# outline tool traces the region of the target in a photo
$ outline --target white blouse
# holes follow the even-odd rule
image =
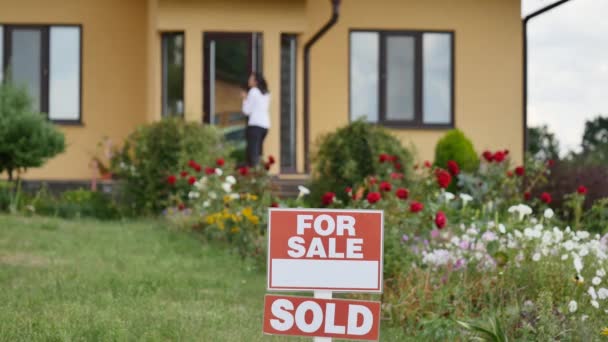
[[[249,116],[249,120],[248,125],[261,127],[266,129],[270,128],[269,108],[270,102],[270,93],[263,94],[257,87],[252,87],[249,91],[246,98],[243,100],[242,111],[245,115]]]

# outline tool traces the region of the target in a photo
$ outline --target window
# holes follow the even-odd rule
[[[391,126],[416,127],[453,127],[453,34],[448,32],[425,32],[411,31],[405,32],[383,31],[353,31],[350,35],[350,116],[351,120],[363,118],[369,122],[380,123]]]
[[[162,116],[183,116],[184,112],[184,33],[162,33]]]
[[[282,172],[296,172],[296,70],[297,40],[296,35],[286,34],[281,34],[281,40],[280,93],[280,163]]]
[[[81,28],[77,26],[44,26],[6,25],[0,27],[0,60],[4,72],[0,72],[0,80],[8,80],[17,85],[25,87],[33,100],[33,105],[35,110],[48,114],[49,119],[58,122],[80,122],[81,114]]]

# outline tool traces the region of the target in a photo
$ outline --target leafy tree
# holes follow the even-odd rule
[[[0,85],[0,173],[6,171],[11,181],[15,172],[19,173],[31,167],[40,167],[50,158],[64,151],[65,147],[64,135],[56,129],[54,125],[47,121],[44,115],[36,112],[33,108],[31,99],[24,89],[6,82]]]
[[[592,120],[588,120],[585,125],[585,128],[582,140],[582,154],[591,159],[603,164],[608,164],[608,117],[599,116]]]
[[[545,125],[538,127],[528,127],[528,135],[527,150],[534,158],[546,160],[549,159],[559,159],[559,147],[557,139],[555,137],[554,133],[550,132],[547,125]]]

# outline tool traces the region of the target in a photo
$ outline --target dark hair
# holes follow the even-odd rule
[[[265,94],[269,92],[269,91],[266,80],[264,78],[262,74],[257,72],[253,72],[252,75],[255,79],[257,84],[257,88],[261,91],[262,94]]]

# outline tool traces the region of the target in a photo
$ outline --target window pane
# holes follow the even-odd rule
[[[296,162],[296,126],[296,61],[296,57],[297,51],[295,35],[287,35],[283,34],[281,37],[281,46],[280,101],[280,139],[281,171],[286,171],[295,172]]]
[[[77,27],[50,27],[50,39],[49,46],[50,50],[49,59],[49,118],[53,120],[78,120],[80,117],[80,29]]]
[[[11,45],[12,55],[10,63],[12,81],[17,85],[21,86],[25,86],[33,101],[33,109],[40,112],[41,76],[41,34],[40,30],[32,29],[12,29],[12,43]]]
[[[163,63],[162,70],[163,74],[162,97],[163,95],[162,103],[163,107],[162,112],[163,116],[177,115],[180,116],[184,114],[184,38],[183,34],[163,34],[162,39],[162,59]]]
[[[415,41],[413,37],[403,36],[388,36],[386,39],[386,116],[387,120],[410,121],[414,119],[415,77]]]
[[[4,26],[0,25],[0,82],[4,81],[3,80],[4,64],[4,52],[3,54],[4,40],[3,42],[4,34],[3,27]]]
[[[451,63],[451,35],[443,33],[425,33],[423,37],[423,119],[424,123],[431,123],[448,124],[451,122],[452,100],[452,95],[451,88],[452,84]]]
[[[351,33],[350,56],[350,116],[351,120],[355,120],[361,117],[365,117],[370,122],[378,122],[378,97],[379,75],[378,65],[379,39],[379,34],[374,32],[355,32]]]

